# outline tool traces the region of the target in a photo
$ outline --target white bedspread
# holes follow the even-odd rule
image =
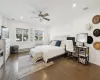
[[[46,63],[48,60],[49,59],[60,55],[65,53],[65,48],[64,47],[60,47],[48,45],[43,45],[41,46],[36,46],[35,48],[41,52],[41,55],[43,52],[43,58]]]

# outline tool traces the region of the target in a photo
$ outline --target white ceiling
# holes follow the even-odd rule
[[[38,23],[36,24],[41,23],[38,21],[40,20],[35,18],[33,19],[29,18],[32,17],[33,15],[33,17],[37,16],[36,14],[32,14],[32,10],[33,11],[37,12],[41,10],[42,11],[45,13],[46,12],[47,12],[51,15],[48,17],[52,20],[49,22],[45,21],[46,24],[66,24],[66,23],[71,21],[72,19],[78,15],[83,12],[83,8],[85,7],[89,7],[89,9],[92,9],[100,5],[99,2],[100,4],[100,0],[0,0],[0,12],[7,16],[7,17],[11,19],[12,18],[14,18],[16,20],[22,20],[20,19],[21,15],[23,17],[22,21],[34,23]],[[72,6],[73,3],[76,3],[76,7],[74,9]]]

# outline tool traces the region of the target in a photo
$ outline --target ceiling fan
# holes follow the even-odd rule
[[[39,13],[33,12],[32,13],[37,15],[37,17],[29,17],[32,18],[40,18],[40,21],[44,20],[43,19],[47,21],[50,21],[50,19],[45,17],[49,16],[49,14],[47,13],[44,14],[40,11]]]

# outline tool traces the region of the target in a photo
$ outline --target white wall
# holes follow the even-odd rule
[[[85,32],[89,34],[89,35],[93,37],[94,41],[94,42],[99,41],[100,43],[100,37],[94,37],[93,34],[94,29],[98,28],[99,30],[100,28],[100,23],[98,24],[93,24],[92,22],[92,18],[96,15],[100,14],[100,10],[99,9],[95,9],[93,10],[89,10],[85,12],[83,12],[83,14],[79,16],[79,18],[74,21],[73,24],[73,31],[72,36],[76,36],[76,34],[80,33],[84,33]],[[100,65],[100,50],[96,50],[93,48],[93,44],[89,45],[90,47],[90,62],[95,64]],[[86,28],[86,24],[89,24],[87,23],[92,24],[93,28],[91,31],[87,31]]]
[[[67,24],[64,26],[58,26],[60,25],[56,26],[51,26],[49,29],[50,39],[55,36],[61,36],[70,35],[72,33],[72,29],[73,29],[71,24]]]
[[[32,24],[21,22],[22,21],[9,20],[8,22],[9,34],[11,42],[10,41],[11,45],[19,45],[20,50],[21,49],[26,48],[30,48],[35,46],[35,39],[32,43],[30,40],[30,35],[29,36],[29,41],[27,42],[16,42],[16,28],[30,29],[29,30],[31,29],[29,28],[33,28],[33,31],[37,30],[41,30],[44,31],[44,40],[43,44],[48,44],[48,33],[47,28],[44,27],[39,25],[39,26]],[[28,33],[30,34],[30,32]],[[34,36],[34,35],[33,34],[33,36]]]
[[[1,26],[4,26],[9,28],[9,37],[11,41],[10,44],[13,45],[19,45],[19,47],[20,49],[33,47],[38,43],[42,43],[40,42],[35,42],[35,41],[34,39],[32,43],[30,40],[30,31],[31,27],[33,29],[33,33],[35,33],[35,30],[39,30],[44,31],[44,39],[43,44],[48,44],[49,41],[48,28],[46,25],[45,27],[42,25],[38,25],[25,22],[13,20],[11,20],[7,18],[1,14],[0,15],[0,35],[1,33]],[[16,28],[18,28],[29,29],[29,41],[27,42],[16,42]],[[35,35],[36,34],[33,34],[33,38]]]
[[[89,33],[89,35],[93,36],[93,39],[94,37],[94,43],[96,41],[100,41],[100,37],[97,38],[95,37],[93,35],[93,30],[97,28],[99,28],[100,30],[100,23],[95,25],[95,24],[92,23],[92,18],[96,15],[100,14],[100,11],[97,7],[96,9],[84,11],[78,16],[74,19],[72,23],[68,24],[65,24],[65,26],[58,26],[60,25],[56,26],[51,26],[50,30],[49,28],[49,33],[51,37],[54,36],[64,35],[68,35],[75,36],[76,38],[76,34],[81,33],[86,33],[84,32]],[[90,47],[90,62],[95,64],[100,65],[100,49],[99,51],[94,49],[93,46],[93,44],[89,45]],[[92,24],[93,25],[93,29],[91,31],[87,31],[86,28],[86,24]],[[63,23],[62,25],[64,25]]]
[[[1,34],[1,27],[3,23],[3,20],[1,14],[0,17],[0,36]]]

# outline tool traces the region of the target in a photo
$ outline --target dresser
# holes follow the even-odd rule
[[[4,50],[4,62],[6,62],[10,54],[10,39],[4,39],[0,40],[0,49]]]
[[[0,69],[4,63],[4,51],[2,50],[0,50]]]

